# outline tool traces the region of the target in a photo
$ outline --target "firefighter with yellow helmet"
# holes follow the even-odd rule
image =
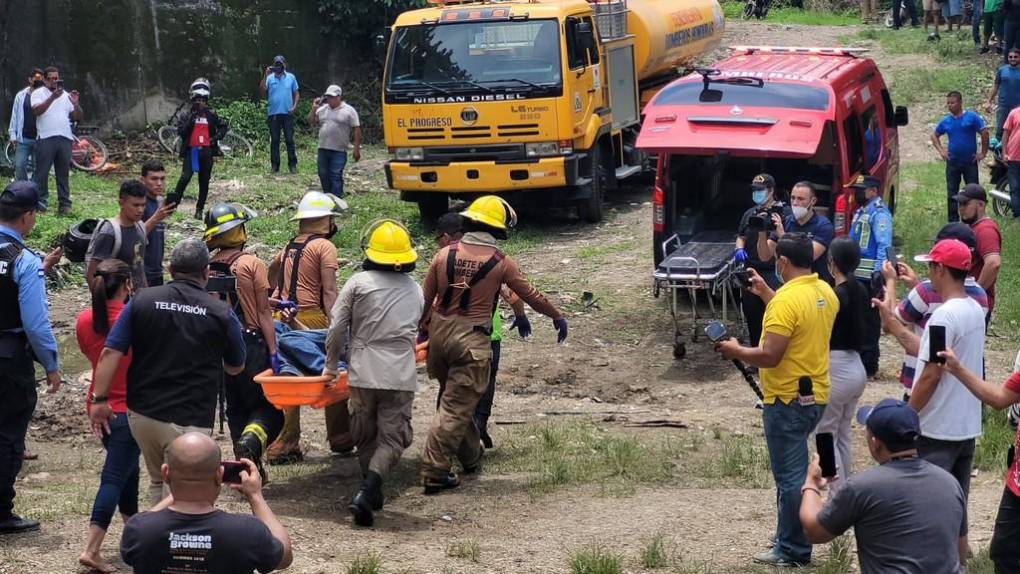
[[[299,223],[299,232],[270,264],[269,276],[273,291],[271,297],[286,306],[296,306],[295,326],[305,329],[325,329],[329,327],[329,314],[337,299],[337,273],[339,266],[336,248],[331,239],[338,229],[334,218],[347,207],[345,201],[333,195],[315,191],[306,193],[299,203],[297,213],[290,219]],[[285,424],[276,442],[268,450],[268,461],[277,464],[292,462],[303,458],[300,442],[301,431],[299,406],[285,410]],[[331,451],[340,454],[350,454],[353,449],[346,400],[325,408],[327,440]]]
[[[326,340],[326,375],[336,376],[330,366],[337,365],[347,349],[351,428],[362,472],[363,482],[348,507],[357,525],[369,526],[373,525],[373,511],[381,509],[383,504],[382,483],[389,472],[399,461],[403,452],[412,442],[412,407],[417,384],[415,364],[415,335],[424,304],[421,288],[409,274],[414,268],[418,257],[406,228],[395,220],[383,219],[369,224],[362,234],[361,245],[365,256],[361,271],[353,275],[344,285],[332,310],[330,326]]]
[[[254,377],[269,367],[279,374],[280,364],[277,351],[272,311],[268,296],[269,284],[267,266],[255,254],[245,251],[247,236],[245,224],[256,217],[255,212],[243,205],[226,203],[215,203],[205,214],[204,220],[206,228],[203,238],[213,256],[210,262],[210,278],[206,291],[216,294],[229,303],[241,322],[246,350],[245,369],[238,375],[225,375],[226,414],[235,457],[249,459],[256,463],[262,476],[266,476],[261,460],[266,448],[278,436],[283,424],[284,414],[267,401],[260,385],[254,383]]]
[[[424,278],[424,299],[427,303],[419,325],[420,336],[429,338],[428,372],[445,387],[422,454],[422,476],[425,495],[457,487],[460,479],[452,471],[452,459],[456,456],[464,473],[470,474],[478,471],[481,455],[479,432],[473,417],[476,405],[489,384],[493,312],[503,283],[535,310],[553,319],[560,343],[566,339],[568,330],[567,322],[562,313],[528,282],[515,261],[502,253],[497,246],[496,239],[506,239],[508,228],[516,224],[516,213],[505,200],[491,195],[478,198],[462,214],[464,236],[438,251]]]

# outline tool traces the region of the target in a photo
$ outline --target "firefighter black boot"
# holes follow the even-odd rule
[[[252,425],[249,425],[238,439],[234,447],[235,456],[239,459],[246,458],[254,462],[264,485],[269,483],[269,478],[262,461],[262,457],[264,446],[257,433],[253,432]]]
[[[370,470],[366,475],[359,490],[355,495],[348,507],[353,517],[355,524],[359,526],[370,527],[374,524],[373,510],[379,510],[382,506],[382,476]]]

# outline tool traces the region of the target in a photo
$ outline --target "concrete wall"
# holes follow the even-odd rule
[[[290,70],[297,74],[301,84],[322,91],[331,80],[343,80],[349,63],[363,61],[366,55],[336,53],[321,34],[316,0],[0,0],[0,118],[6,131],[13,95],[23,87],[31,67],[59,66],[66,88],[79,90],[85,110],[84,124],[110,129],[138,129],[152,122],[166,120],[181,100],[194,77],[205,76],[213,83],[214,96],[233,98],[257,95],[262,71],[279,52],[287,57]],[[311,97],[315,93],[303,90],[302,97]]]

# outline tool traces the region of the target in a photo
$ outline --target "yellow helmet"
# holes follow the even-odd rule
[[[379,219],[368,224],[361,235],[361,246],[369,260],[377,264],[397,267],[413,263],[417,260],[418,256],[412,245],[409,231],[400,223],[391,219]]]
[[[505,230],[516,225],[517,221],[516,213],[507,201],[497,196],[487,195],[474,200],[466,210],[461,212],[462,216],[496,229]]]

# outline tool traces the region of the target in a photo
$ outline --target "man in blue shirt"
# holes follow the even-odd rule
[[[37,401],[33,359],[41,363],[45,370],[50,393],[56,392],[61,384],[56,342],[49,322],[44,279],[44,267],[38,256],[26,247],[23,238],[30,233],[36,222],[39,200],[36,184],[27,180],[9,184],[0,196],[0,398],[0,520],[0,535],[36,530],[40,524],[36,521],[23,519],[13,513],[15,479],[20,471],[25,447],[25,435]]]
[[[819,278],[831,284],[833,279],[828,269],[826,252],[834,236],[834,227],[829,219],[816,213],[814,208],[817,203],[817,197],[813,184],[807,181],[800,181],[794,185],[790,194],[791,214],[781,218],[777,213],[772,215],[775,231],[768,236],[766,252],[759,251],[760,260],[768,260],[774,257],[776,244],[783,235],[792,232],[804,233],[812,240],[813,252],[812,271],[818,274]]]
[[[960,190],[961,176],[965,183],[979,183],[978,165],[987,154],[989,141],[989,131],[983,118],[972,110],[963,110],[961,93],[953,90],[947,96],[947,106],[948,112],[936,126],[931,138],[934,147],[946,163],[948,222],[959,221],[958,206],[954,197]],[[940,139],[943,134],[947,135],[948,143],[944,148]],[[976,141],[978,134],[981,139],[981,149],[978,153]]]
[[[881,275],[882,264],[886,259],[886,250],[892,246],[893,228],[893,217],[881,198],[882,182],[874,176],[860,176],[856,182],[850,186],[854,191],[854,205],[858,207],[853,218],[849,235],[859,246],[861,257],[860,264],[854,275],[868,290],[872,297],[881,296],[872,289],[872,284],[882,284]],[[880,353],[879,344],[881,333],[881,319],[878,309],[870,307],[865,315],[865,337],[860,354],[868,377],[877,374]]]
[[[299,85],[294,74],[286,71],[286,60],[281,54],[274,58],[273,65],[266,68],[264,77],[260,85],[262,93],[268,97],[268,123],[271,141],[271,166],[273,174],[278,172],[280,167],[280,132],[283,131],[288,154],[288,165],[290,173],[297,173],[297,159],[293,135],[294,131],[294,112],[299,101]]]
[[[23,181],[28,179],[28,169],[29,159],[33,154],[37,135],[35,114],[32,110],[31,95],[35,88],[44,86],[42,69],[35,68],[29,77],[27,87],[20,91],[15,96],[9,126],[9,141],[15,145],[15,156],[13,160],[15,175],[15,180]]]

